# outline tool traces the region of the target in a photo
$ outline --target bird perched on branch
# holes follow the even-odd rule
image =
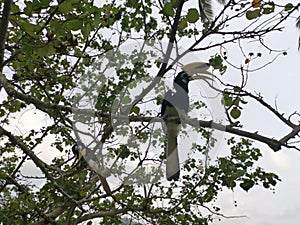
[[[72,148],[72,151],[75,157],[75,160],[72,166],[72,168],[80,166],[84,167],[88,167],[90,169],[94,170],[99,178],[103,188],[105,192],[109,195],[111,195],[111,190],[106,178],[101,172],[101,166],[102,166],[97,157],[92,150],[86,147],[83,143],[79,142],[75,144],[74,144]]]
[[[167,158],[166,167],[166,172],[167,180],[178,180],[180,175],[180,171],[178,151],[178,146],[177,137],[179,133],[181,126],[182,121],[180,119],[184,118],[188,111],[189,105],[188,87],[189,81],[201,79],[213,79],[203,75],[192,76],[195,74],[208,74],[212,75],[208,70],[210,64],[201,62],[194,62],[186,65],[182,67],[182,71],[178,73],[174,80],[173,84],[175,91],[174,93],[170,90],[166,93],[162,104],[161,110],[161,114],[165,122],[166,126],[167,139],[166,160]]]
[[[81,148],[80,148],[81,146],[76,143],[76,144],[73,145],[71,150],[75,157],[75,159],[71,167],[74,168],[78,166],[81,162],[84,162],[83,153]]]

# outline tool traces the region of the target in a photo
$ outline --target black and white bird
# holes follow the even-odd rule
[[[78,141],[77,143],[73,145],[72,150],[73,153],[75,157],[75,160],[72,166],[72,168],[77,167],[86,167],[95,171],[99,179],[106,194],[111,195],[111,190],[106,178],[107,174],[106,173],[107,170],[104,169],[102,164],[100,162],[94,151],[86,146],[81,142]]]
[[[203,79],[211,79],[213,78],[202,75],[192,76],[195,74],[206,74],[213,75],[208,70],[210,64],[201,62],[195,62],[186,65],[182,67],[182,71],[178,73],[174,80],[173,87],[174,85],[175,93],[170,90],[166,93],[162,105],[161,110],[161,114],[165,122],[166,126],[167,139],[166,160],[166,176],[168,181],[174,180],[178,180],[180,175],[180,169],[178,151],[178,146],[177,137],[179,133],[181,126],[181,122],[180,118],[184,118],[188,111],[189,105],[189,95],[188,97],[189,88],[188,87],[189,81]]]

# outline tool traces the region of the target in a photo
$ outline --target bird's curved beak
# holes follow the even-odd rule
[[[203,75],[197,75],[195,76],[189,76],[189,80],[191,81],[196,80],[213,80],[213,77],[211,77]]]
[[[183,70],[188,73],[189,77],[189,80],[207,79],[213,80],[212,79],[212,77],[201,75],[192,76],[195,74],[204,74],[213,75],[212,73],[208,71],[208,70],[210,66],[208,63],[202,62],[194,62],[183,66],[182,69]]]

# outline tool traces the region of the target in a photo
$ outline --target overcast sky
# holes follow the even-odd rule
[[[266,190],[262,187],[257,187],[247,192],[240,190],[234,192],[230,191],[225,191],[221,193],[218,202],[221,204],[223,213],[228,216],[247,216],[246,218],[232,219],[224,219],[220,222],[216,221],[213,225],[238,225],[242,224],[247,225],[280,225],[285,224],[294,225],[298,225],[300,221],[300,200],[299,196],[300,184],[300,152],[283,148],[281,151],[274,153],[268,146],[261,144],[256,144],[262,151],[263,157],[258,163],[268,171],[271,171],[279,175],[282,180],[275,188],[275,194],[270,191]],[[290,19],[283,32],[277,32],[269,36],[266,41],[276,49],[287,49],[288,55],[279,57],[276,61],[267,67],[256,72],[250,74],[247,89],[261,94],[267,102],[273,106],[277,105],[279,112],[289,115],[296,111],[300,112],[300,103],[297,98],[300,96],[300,75],[299,77],[300,54],[297,50],[297,43],[300,31],[295,28],[295,19]],[[243,114],[241,119],[245,125],[243,129],[248,129],[253,132],[259,130],[260,134],[264,134],[270,137],[280,138],[290,130],[271,114],[255,103],[250,101],[244,108]],[[291,0],[282,2],[291,2],[295,4],[300,2]],[[234,201],[237,201],[237,207],[234,206]],[[295,121],[300,120],[297,117]]]

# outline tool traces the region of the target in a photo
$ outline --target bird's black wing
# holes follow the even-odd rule
[[[166,93],[163,100],[161,108],[161,116],[163,117],[165,116],[166,108],[167,106],[172,107],[172,103],[171,105],[170,101],[172,97],[172,91],[168,90],[170,91],[166,92]]]

